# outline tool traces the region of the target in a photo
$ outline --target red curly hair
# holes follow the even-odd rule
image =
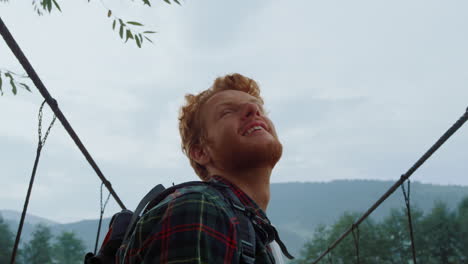
[[[181,144],[182,150],[189,159],[192,166],[199,177],[203,180],[208,180],[208,170],[191,158],[190,153],[191,148],[197,145],[202,146],[205,142],[205,135],[200,116],[201,108],[212,96],[218,92],[226,90],[236,90],[245,92],[255,97],[263,104],[263,100],[260,94],[260,89],[258,85],[254,80],[237,73],[236,73],[217,78],[209,89],[203,91],[195,95],[189,93],[185,97],[187,103],[180,108],[179,117],[179,130],[182,141]]]

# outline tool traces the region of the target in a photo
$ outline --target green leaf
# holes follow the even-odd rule
[[[141,33],[138,34],[138,35],[140,39],[141,45],[143,42],[143,38]]]
[[[136,34],[135,36],[135,40],[138,47],[141,48],[141,43],[138,36]]]
[[[124,28],[122,24],[121,24],[119,32],[120,38],[123,39],[123,32]]]
[[[172,3],[168,0],[163,0],[167,3],[170,4]]]
[[[27,91],[31,92],[30,88],[29,87],[29,86],[24,83],[19,83],[20,85],[24,87]]]
[[[144,38],[148,40],[149,42],[153,43],[153,41],[147,37],[145,36]]]
[[[15,96],[17,93],[17,89],[15,84],[13,80],[14,79],[10,79],[10,83],[12,87],[12,91]]]
[[[6,72],[5,75],[7,77],[10,79],[10,84],[12,87],[12,91],[14,95],[15,93],[15,96],[17,91],[16,86],[14,82],[14,78],[11,74],[10,72]]]
[[[111,9],[110,11],[109,9],[108,12],[107,16],[110,17],[111,17],[112,13]],[[55,1],[56,0],[54,0],[54,1]]]
[[[142,26],[144,25],[138,22],[132,21],[127,21],[127,23],[133,25],[138,26]]]
[[[181,5],[179,1],[177,0],[172,0],[175,2],[179,5]]]
[[[149,0],[143,0],[144,5],[152,6],[151,5],[151,4]]]
[[[125,25],[122,20],[123,19],[118,19],[121,25],[124,26]]]
[[[46,11],[47,11],[47,5],[48,7],[47,0],[42,0],[41,3],[42,8]]]
[[[46,2],[48,11],[50,13],[52,9],[52,0],[47,0],[47,4]]]
[[[116,20],[113,21],[112,29],[115,30],[116,22]]]
[[[126,31],[126,38],[125,42],[129,41],[127,40],[129,39],[133,39],[134,38],[130,30],[128,28]]]
[[[60,7],[58,3],[55,1],[57,0],[53,0],[53,2],[57,9],[61,12],[62,12]]]
[[[144,31],[143,34],[151,34],[158,33],[156,31]]]

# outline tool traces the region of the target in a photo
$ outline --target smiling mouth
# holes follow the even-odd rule
[[[247,130],[243,135],[243,136],[247,136],[251,134],[256,131],[261,130],[265,130],[262,126],[256,125],[258,126],[254,126]]]

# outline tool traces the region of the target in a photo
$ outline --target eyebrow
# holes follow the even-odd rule
[[[235,105],[235,103],[229,102],[225,102],[221,103],[215,106],[215,110],[218,111],[218,109],[223,107],[226,106],[230,106]],[[257,104],[263,107],[263,106],[259,100],[255,98],[252,98],[248,100],[248,102],[252,102]]]

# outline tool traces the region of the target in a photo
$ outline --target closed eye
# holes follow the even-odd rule
[[[221,112],[221,116],[219,117],[223,117],[229,114],[234,112],[234,110],[229,108],[226,109],[225,109]]]

